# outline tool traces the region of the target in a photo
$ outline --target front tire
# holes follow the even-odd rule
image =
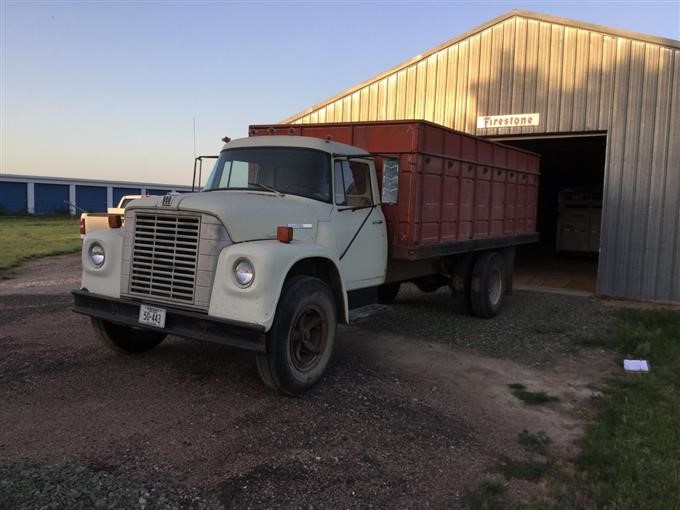
[[[167,334],[158,332],[121,325],[100,319],[92,317],[91,322],[99,341],[109,348],[119,353],[128,354],[140,353],[152,349],[162,342]]]
[[[288,395],[298,395],[308,390],[319,381],[329,363],[334,345],[337,321],[336,307],[332,292],[322,280],[306,276],[296,276],[286,282],[282,291],[273,324],[267,335],[265,353],[256,355],[258,371],[264,383]]]

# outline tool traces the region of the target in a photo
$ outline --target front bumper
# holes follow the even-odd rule
[[[166,306],[153,303],[153,306],[162,306],[166,311],[166,318],[165,327],[162,331],[169,334],[213,342],[249,350],[264,352],[265,348],[265,329],[262,325],[217,319],[204,314],[172,308]],[[141,326],[138,322],[140,303],[132,300],[114,298],[92,293],[86,290],[73,290],[74,302],[73,311],[79,313],[123,325],[155,331],[160,329],[146,326]]]

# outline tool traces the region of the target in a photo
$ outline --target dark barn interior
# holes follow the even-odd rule
[[[539,188],[537,226],[540,236],[540,243],[517,248],[515,281],[519,285],[550,287],[595,292],[597,276],[599,233],[607,138],[605,134],[536,138],[517,138],[510,140],[498,140],[505,144],[529,150],[542,155]]]

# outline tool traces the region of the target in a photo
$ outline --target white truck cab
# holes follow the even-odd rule
[[[360,148],[321,139],[297,136],[260,136],[227,142],[201,192],[139,198],[126,209],[123,229],[93,231],[84,238],[82,257],[83,272],[81,289],[74,291],[74,311],[91,316],[94,329],[104,343],[121,352],[132,353],[154,348],[168,333],[202,339],[257,351],[257,368],[264,382],[286,394],[300,394],[319,380],[332,354],[337,321],[348,322],[347,292],[385,283],[388,255],[387,233],[373,158]]]

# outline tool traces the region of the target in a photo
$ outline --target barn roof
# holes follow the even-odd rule
[[[513,18],[521,18],[562,25],[607,35],[645,42],[676,49],[680,49],[680,41],[646,34],[589,23],[551,15],[522,10],[514,9],[483,24],[451,39],[392,68],[356,85],[281,121],[281,123],[291,123],[310,113],[320,109],[350,94],[399,71],[403,69],[416,64],[434,54],[476,34]]]

